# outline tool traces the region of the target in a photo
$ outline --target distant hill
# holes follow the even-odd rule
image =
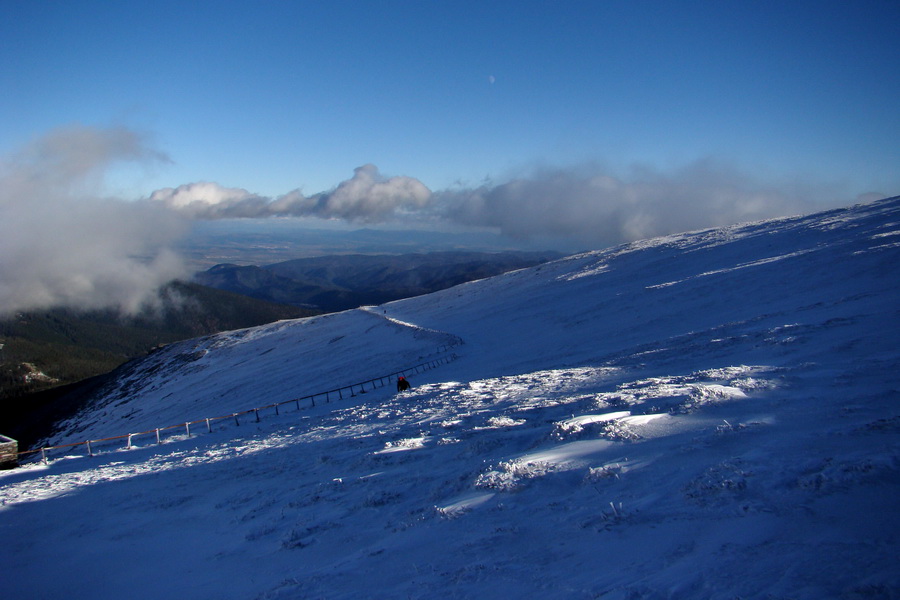
[[[220,264],[196,275],[195,281],[207,286],[230,291],[265,300],[332,312],[426,294],[467,282],[545,263],[564,256],[556,252],[471,252],[453,251],[394,255],[338,255],[291,260],[261,267]]]
[[[112,311],[79,312],[69,309],[22,313],[0,320],[0,401],[5,411],[10,400],[37,391],[67,384],[110,371],[127,360],[143,354],[158,345],[217,332],[260,325],[277,320],[312,315],[314,311],[264,301],[191,283],[172,283],[163,291],[163,306],[156,313],[133,317],[123,317]]]

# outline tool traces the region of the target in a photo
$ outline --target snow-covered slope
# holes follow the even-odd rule
[[[273,414],[238,427],[223,421],[213,432],[87,457],[59,459],[0,475],[0,592],[9,597],[250,598],[897,598],[900,594],[898,499],[900,495],[900,288],[895,270],[900,256],[900,198],[825,213],[668,237],[594,252],[388,305],[225,334],[170,346],[133,365],[93,408],[65,425],[53,444],[112,436],[251,408],[386,374],[453,349],[457,360],[412,378],[413,390],[398,395],[383,387],[345,400]]]

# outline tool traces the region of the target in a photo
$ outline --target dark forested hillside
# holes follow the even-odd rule
[[[9,400],[36,391],[70,383],[109,371],[131,358],[143,354],[158,345],[220,331],[254,326],[280,319],[307,316],[315,312],[285,305],[279,305],[192,283],[173,283],[163,291],[161,305],[140,316],[122,316],[113,311],[82,312],[69,309],[18,313],[0,320],[0,401],[4,407]]]

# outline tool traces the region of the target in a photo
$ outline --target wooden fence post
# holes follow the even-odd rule
[[[156,437],[156,441],[159,446],[161,443],[160,430],[161,429],[157,428],[155,430]]]
[[[88,453],[89,456],[92,457],[94,456],[92,452],[92,449],[90,440],[89,440],[85,442],[87,447]]]

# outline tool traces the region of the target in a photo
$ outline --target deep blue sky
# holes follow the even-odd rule
[[[354,168],[372,162],[385,176],[408,175],[434,191],[508,180],[538,166],[570,167],[594,162],[615,173],[637,164],[665,171],[711,157],[764,180],[839,184],[848,202],[864,192],[900,193],[900,42],[900,3],[895,1],[735,2],[632,1],[494,2],[475,1],[239,2],[119,2],[3,0],[0,4],[0,150],[7,154],[48,132],[74,124],[90,127],[123,126],[146,135],[149,144],[172,161],[151,168],[117,172],[109,182],[114,191],[131,197],[146,196],[156,189],[205,180],[274,198],[298,187],[307,194],[328,190],[352,175]]]

